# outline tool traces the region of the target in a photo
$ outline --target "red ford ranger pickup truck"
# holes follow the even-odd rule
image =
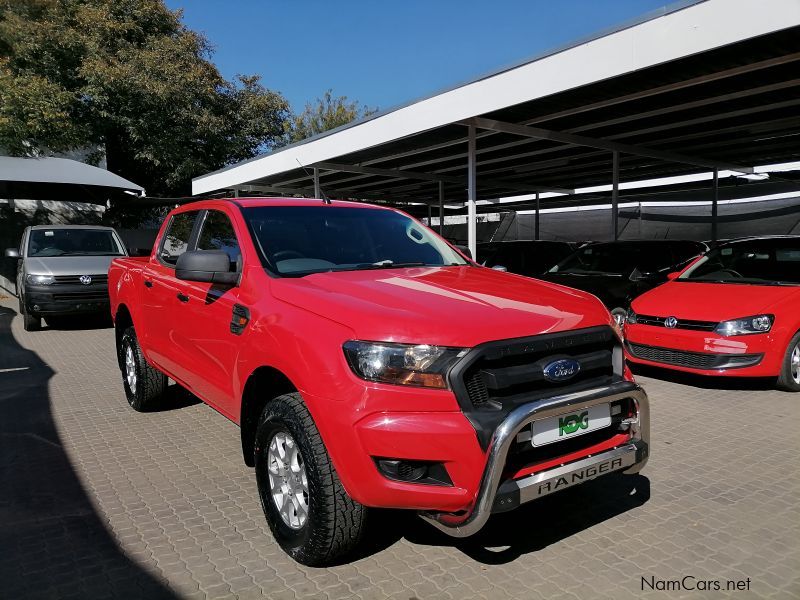
[[[465,537],[479,531],[491,515],[611,472],[637,473],[648,460],[649,402],[625,366],[621,341],[607,309],[591,294],[476,265],[418,221],[397,210],[358,203],[297,199],[235,199],[199,201],[178,208],[167,217],[150,258],[116,258],[109,269],[109,285],[119,361],[127,400],[136,411],[154,408],[170,377],[240,426],[244,462],[255,469],[261,504],[277,542],[298,562],[316,566],[339,560],[359,542],[370,507],[410,509],[450,536]]]

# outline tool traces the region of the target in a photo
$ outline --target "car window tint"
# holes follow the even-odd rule
[[[161,260],[170,265],[176,265],[178,258],[187,250],[197,215],[197,210],[192,212],[180,213],[173,216],[167,229],[160,254]]]
[[[241,254],[239,243],[231,222],[227,215],[221,211],[211,210],[207,214],[204,220],[197,243],[197,250],[217,250],[226,252],[230,259],[231,265],[233,270],[239,270],[239,261]]]

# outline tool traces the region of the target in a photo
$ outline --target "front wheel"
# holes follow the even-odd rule
[[[125,393],[128,402],[133,409],[140,412],[150,410],[155,407],[167,387],[167,379],[165,375],[146,362],[133,327],[128,327],[124,332],[120,340],[118,349]]]
[[[260,499],[266,518],[276,540],[285,552],[301,564],[312,566],[321,566],[334,563],[351,552],[360,542],[365,526],[367,509],[348,496],[341,483],[311,416],[300,395],[295,393],[281,396],[268,403],[262,414],[257,428],[255,450],[255,468]]]
[[[800,331],[793,336],[789,343],[777,383],[778,388],[785,391],[796,392],[800,392]]]
[[[40,316],[30,314],[22,299],[20,302],[20,308],[23,319],[23,327],[25,331],[37,331],[41,329],[42,320]]]

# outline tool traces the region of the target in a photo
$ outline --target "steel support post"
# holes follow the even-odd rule
[[[444,182],[440,181],[438,186],[439,192],[439,234],[443,236],[444,214],[444,198],[445,194],[444,189]]]
[[[612,227],[613,239],[614,241],[618,240],[619,234],[618,212],[619,196],[619,151],[612,151]]]
[[[476,247],[477,243],[476,234],[477,223],[476,204],[477,195],[476,166],[476,129],[474,125],[468,125],[468,204],[467,227],[467,245],[472,255],[473,259],[477,260]]]
[[[319,177],[319,169],[314,166],[313,171],[314,198],[321,199],[321,191]]]
[[[539,193],[536,193],[536,201],[534,231],[534,239],[538,241],[540,238],[540,197]]]
[[[713,242],[717,242],[718,238],[718,211],[719,189],[719,182],[718,169],[714,169],[713,174],[713,192],[711,218],[711,237]]]

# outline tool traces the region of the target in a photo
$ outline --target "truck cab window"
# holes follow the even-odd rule
[[[186,213],[180,213],[173,216],[164,237],[164,240],[159,255],[162,261],[167,264],[173,266],[177,263],[178,258],[187,250],[198,212],[188,212]]]
[[[209,210],[204,220],[197,243],[197,250],[217,250],[226,252],[230,258],[232,270],[239,270],[241,253],[239,243],[231,222],[227,215],[220,211]]]

